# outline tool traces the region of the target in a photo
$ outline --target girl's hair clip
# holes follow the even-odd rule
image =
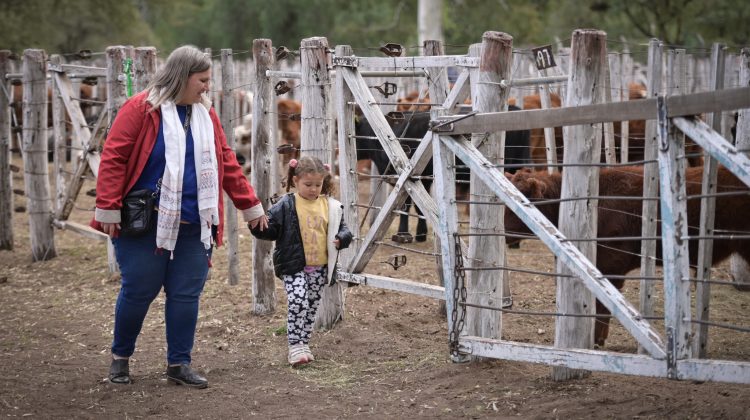
[[[289,162],[289,166],[292,168],[296,168],[298,164],[298,161],[295,159],[291,159]]]
[[[330,164],[326,163],[324,164],[323,165],[327,172],[328,171],[330,172],[331,170],[331,168]]]

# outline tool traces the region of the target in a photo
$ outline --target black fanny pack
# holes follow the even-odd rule
[[[151,231],[155,223],[155,209],[156,201],[161,185],[161,178],[157,183],[157,190],[153,191],[146,189],[132,191],[123,199],[123,203],[121,211],[121,224],[120,235],[124,237],[137,237],[142,236]]]

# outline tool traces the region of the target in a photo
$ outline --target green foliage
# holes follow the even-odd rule
[[[395,42],[409,47],[408,54],[417,54],[417,0],[60,0],[1,0],[0,11],[0,47],[19,52],[26,48],[42,48],[51,53],[72,53],[84,48],[99,51],[110,45],[154,45],[164,52],[183,44],[192,44],[202,48],[211,47],[217,55],[219,49],[250,50],[253,38],[270,38],[276,46],[284,45],[293,50],[298,49],[302,39],[314,36],[327,37],[330,45],[347,44],[353,46],[358,55],[378,54],[376,48],[386,42]],[[557,37],[566,45],[572,31],[577,28],[597,28],[606,31],[610,40],[617,41],[621,36],[640,43],[654,36],[668,44],[698,47],[715,42],[724,42],[736,47],[750,43],[750,2],[745,0],[591,0],[443,0],[443,27],[447,53],[463,54],[471,43],[481,42],[482,33],[491,30],[512,34],[516,48],[553,43]]]
[[[141,17],[135,3],[131,1],[67,0],[4,0],[5,5],[0,8],[0,20],[4,21],[0,29],[0,47],[20,52],[27,48],[43,48],[49,53],[73,53],[85,48],[100,52],[108,45],[151,45],[154,41],[151,30]]]

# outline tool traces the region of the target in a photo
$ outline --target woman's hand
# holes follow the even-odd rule
[[[260,231],[264,231],[268,226],[268,219],[266,215],[265,214],[261,216],[248,222],[248,226],[250,229],[254,229],[258,226]]]
[[[121,229],[121,227],[119,223],[101,223],[102,231],[111,237],[115,234],[115,232]]]

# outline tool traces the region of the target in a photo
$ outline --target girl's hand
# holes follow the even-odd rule
[[[121,229],[121,227],[119,223],[101,223],[102,231],[112,238],[115,233],[115,232]]]
[[[268,226],[268,219],[266,215],[265,214],[261,216],[248,222],[248,226],[250,229],[254,229],[258,226],[260,231],[264,231]]]
[[[333,242],[335,246],[336,249],[339,249],[340,245],[340,239],[336,238]]]

